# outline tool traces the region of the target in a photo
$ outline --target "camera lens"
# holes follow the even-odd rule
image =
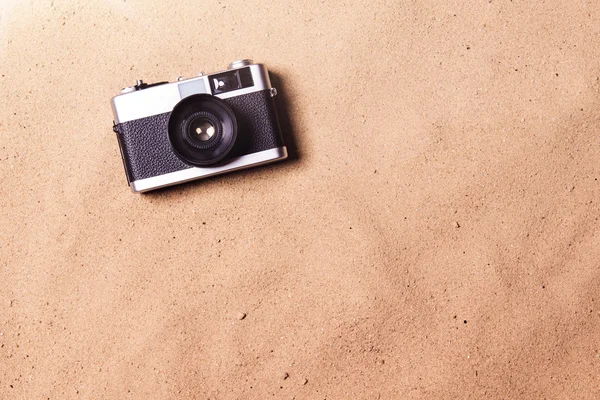
[[[197,94],[181,100],[174,108],[169,119],[168,128],[169,139],[173,152],[184,162],[191,165],[200,167],[214,164],[224,159],[234,146],[237,136],[237,121],[230,107],[219,98],[206,94]]]
[[[183,138],[187,143],[187,144],[200,150],[208,149],[218,144],[222,134],[222,129],[221,124],[217,116],[207,111],[200,111],[193,113],[185,119],[184,118],[182,130],[184,135]]]

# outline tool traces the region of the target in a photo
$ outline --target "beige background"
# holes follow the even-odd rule
[[[597,399],[600,395],[600,140],[600,3],[596,1],[441,1],[169,1],[114,0],[97,2],[1,0],[0,7],[0,399],[448,399]],[[247,57],[268,64],[278,88],[283,126],[297,157],[288,162],[137,196],[127,188],[112,124],[109,100],[118,90],[140,78],[150,82],[219,70],[232,60]]]

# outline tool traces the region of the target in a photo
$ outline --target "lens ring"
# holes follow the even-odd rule
[[[217,97],[206,94],[196,94],[183,99],[173,108],[168,123],[168,137],[172,150],[178,158],[188,165],[199,167],[212,165],[224,159],[234,147],[237,137],[238,124],[234,113],[227,103]],[[190,134],[189,130],[193,123],[200,118],[207,121],[215,127],[216,133],[206,141],[196,140]]]
[[[200,150],[208,149],[218,144],[221,138],[223,129],[220,121],[213,114],[203,111],[199,111],[182,121],[183,126],[181,128],[185,139],[190,145]],[[210,124],[214,128],[215,132],[206,141],[200,141],[193,137],[192,132],[197,120],[204,120]]]

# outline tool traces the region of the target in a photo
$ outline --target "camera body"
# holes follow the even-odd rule
[[[287,150],[283,142],[274,101],[277,92],[271,85],[267,68],[261,64],[255,64],[250,60],[242,60],[231,63],[226,71],[209,74],[169,83],[146,84],[139,80],[135,86],[123,89],[112,101],[114,124],[128,182],[133,192],[143,192],[202,178],[268,163],[287,158]]]

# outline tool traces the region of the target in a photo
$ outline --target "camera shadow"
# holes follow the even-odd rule
[[[298,149],[293,130],[289,117],[288,108],[290,104],[288,93],[285,87],[285,85],[280,76],[275,72],[269,70],[269,74],[272,86],[277,89],[277,94],[275,103],[281,129],[283,139],[288,151],[288,160],[283,162],[294,162],[300,159],[300,155]]]

